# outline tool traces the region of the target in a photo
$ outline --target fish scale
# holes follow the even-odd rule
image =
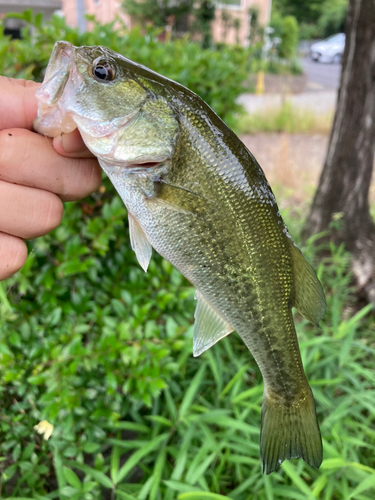
[[[76,123],[87,146],[97,157],[128,209],[131,244],[143,269],[147,270],[152,247],[178,269],[197,289],[193,349],[194,355],[199,355],[235,329],[255,358],[264,379],[260,444],[261,461],[265,473],[272,473],[286,458],[301,457],[312,466],[319,467],[322,459],[322,449],[313,396],[304,373],[292,313],[293,306],[312,322],[318,324],[325,310],[324,294],[315,273],[293,241],[280,215],[275,198],[262,170],[252,155],[235,135],[200,98],[187,89],[103,47],[76,48],[66,42],[57,42],[52,55],[46,80],[37,93],[40,105],[35,129],[52,137],[64,131],[64,124]],[[107,80],[105,68],[111,68]]]

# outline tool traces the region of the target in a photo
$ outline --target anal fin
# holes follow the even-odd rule
[[[194,317],[195,317],[195,320],[193,342],[193,356],[197,357],[221,339],[229,334],[234,330],[231,325],[222,318],[208,303],[203,297],[201,293],[197,290],[196,293],[197,305]]]
[[[152,248],[144,232],[134,217],[128,212],[129,226],[130,239],[132,248],[136,254],[139,263],[144,271],[146,272],[150,261],[152,252]]]
[[[326,306],[326,302],[322,286],[317,277],[315,272],[309,263],[305,258],[302,253],[292,240],[290,241],[295,289],[295,295],[293,305],[304,317],[317,326],[322,318],[324,314]]]

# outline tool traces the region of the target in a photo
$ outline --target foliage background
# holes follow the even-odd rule
[[[92,500],[97,499],[157,500],[224,499],[242,500],[263,499],[372,499],[375,485],[374,370],[375,327],[369,306],[360,310],[354,301],[348,257],[343,248],[326,247],[326,257],[318,263],[313,239],[308,242],[304,252],[315,265],[327,293],[328,307],[321,331],[296,316],[297,327],[304,364],[316,398],[326,457],[319,472],[310,468],[301,460],[287,461],[272,476],[262,476],[259,459],[259,434],[262,380],[253,358],[235,333],[220,342],[198,359],[191,356],[194,290],[170,264],[154,254],[147,275],[141,270],[129,245],[126,211],[106,178],[100,191],[79,203],[66,204],[63,224],[49,235],[29,243],[30,256],[21,273],[0,286],[0,377],[1,385],[0,442],[1,468],[0,497],[7,498]],[[236,98],[245,75],[249,55],[237,49],[206,51],[184,39],[163,46],[152,32],[116,32],[111,25],[94,27],[92,32],[80,34],[58,18],[46,25],[26,14],[36,30],[23,41],[12,41],[0,35],[0,72],[4,75],[40,79],[55,40],[64,39],[78,45],[104,44],[182,83],[199,93],[225,120],[233,121]],[[47,443],[32,428],[43,418],[54,424],[56,431]],[[297,241],[303,213],[283,212]]]
[[[277,30],[283,16],[291,16],[295,17],[300,27],[300,39],[325,38],[339,32],[344,32],[346,15],[348,6],[348,0],[311,0],[307,2],[304,0],[273,0],[271,26]]]

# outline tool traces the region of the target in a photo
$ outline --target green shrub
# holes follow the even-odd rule
[[[300,40],[310,40],[316,38],[318,38],[320,33],[316,24],[302,23],[299,26],[299,36]]]
[[[348,8],[348,0],[326,0],[324,3],[324,7],[318,21],[317,26],[319,30],[323,37],[327,37],[331,35],[335,34],[339,32],[344,32],[345,28],[345,24],[346,16]]]
[[[292,59],[296,56],[296,52],[298,43],[298,24],[294,16],[287,16],[282,19],[281,37],[281,41],[279,47],[278,45],[279,56],[288,60]]]

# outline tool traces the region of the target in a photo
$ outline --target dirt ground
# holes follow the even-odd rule
[[[328,143],[328,136],[320,135],[273,133],[250,135],[242,135],[240,138],[256,158],[264,171],[270,184],[279,200],[281,206],[287,204],[310,202],[316,188],[324,162]],[[370,195],[371,202],[375,204],[375,175],[374,173]]]

